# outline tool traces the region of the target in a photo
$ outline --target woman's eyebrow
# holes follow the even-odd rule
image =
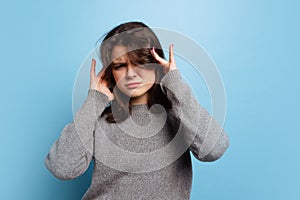
[[[115,64],[113,63],[125,62],[125,59],[124,61],[122,57],[118,57],[114,59],[113,59],[112,63]]]
[[[126,63],[126,62],[121,60],[119,61],[113,61],[112,63],[113,65],[122,63]]]

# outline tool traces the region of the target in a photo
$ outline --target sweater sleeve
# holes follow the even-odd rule
[[[80,109],[77,112],[74,117],[74,120],[66,125],[63,129],[59,138],[55,141],[45,159],[45,164],[49,171],[56,177],[60,179],[65,180],[73,179],[81,175],[85,172],[89,165],[91,161],[93,156],[94,147],[94,132],[97,118],[101,115],[109,101],[108,97],[104,94],[96,90],[90,89],[89,88],[87,97]]]
[[[220,158],[225,152],[229,145],[229,140],[228,136],[224,131],[209,113],[198,102],[194,96],[189,86],[182,80],[180,72],[176,69],[177,70],[172,70],[165,74],[160,83],[163,91],[171,102],[172,104],[171,114],[180,120],[181,126],[183,133],[184,138],[189,147],[189,149],[198,160],[206,162],[211,162],[216,160]]]

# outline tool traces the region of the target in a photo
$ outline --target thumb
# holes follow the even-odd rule
[[[95,69],[96,71],[95,67],[96,69],[96,60],[94,59],[92,59],[90,71],[90,78],[93,79],[95,78],[96,74]]]
[[[151,50],[151,52],[154,58],[162,65],[166,67],[167,65],[168,67],[169,62],[159,56],[156,52],[154,48],[154,46]]]

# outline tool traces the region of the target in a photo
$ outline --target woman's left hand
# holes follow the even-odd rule
[[[155,51],[154,46],[151,51],[151,52],[154,58],[163,66],[164,70],[165,73],[169,72],[169,71],[177,69],[175,61],[174,56],[173,50],[174,46],[172,43],[169,48],[169,61],[165,60],[165,59],[160,57]]]

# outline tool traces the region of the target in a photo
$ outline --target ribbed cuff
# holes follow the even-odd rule
[[[109,99],[108,96],[101,92],[97,90],[93,89],[89,89],[88,92],[88,98],[96,99],[102,102],[107,103],[105,102],[109,103]]]
[[[167,87],[165,88],[173,90],[174,89],[175,89],[177,84],[181,81],[181,75],[178,69],[174,69],[176,70],[172,70],[165,74],[163,78],[161,80],[160,85],[162,90],[166,95],[166,93],[163,87]]]

